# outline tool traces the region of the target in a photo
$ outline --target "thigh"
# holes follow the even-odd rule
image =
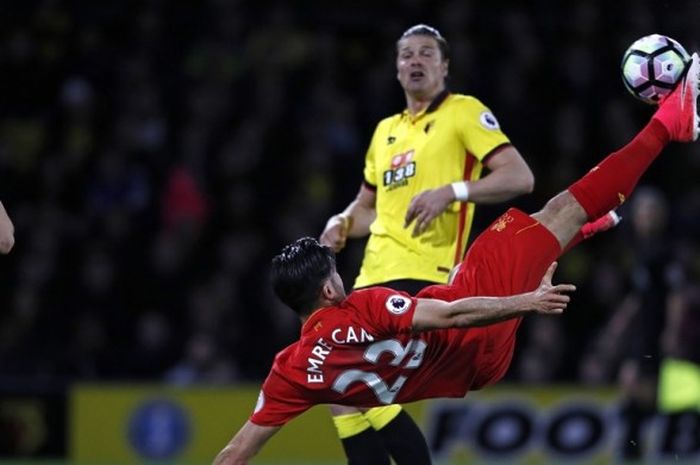
[[[561,251],[557,238],[538,221],[518,209],[510,209],[496,220],[478,237],[470,248],[464,262],[455,276],[454,285],[469,289],[470,295],[493,296],[504,296],[528,292],[536,288],[550,264],[557,259]]]
[[[334,416],[350,414],[355,413],[361,413],[362,411],[356,407],[350,406],[331,404],[329,407],[332,415]]]

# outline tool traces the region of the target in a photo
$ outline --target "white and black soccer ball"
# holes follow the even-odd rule
[[[682,45],[670,37],[658,34],[652,34],[636,40],[624,53],[621,65],[622,75],[625,86],[633,96],[647,103],[652,104],[658,103],[662,98],[671,92],[682,75],[690,56]]]

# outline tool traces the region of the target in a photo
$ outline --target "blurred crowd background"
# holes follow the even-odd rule
[[[16,248],[0,260],[0,383],[30,386],[100,380],[161,381],[179,384],[257,382],[265,375],[276,352],[296,337],[299,327],[294,315],[275,300],[268,285],[268,261],[284,244],[302,235],[319,236],[327,218],[352,200],[361,182],[364,153],[377,121],[403,109],[404,99],[395,77],[395,42],[404,29],[421,21],[436,26],[452,45],[450,89],[479,97],[494,111],[505,131],[530,164],[536,176],[536,192],[514,203],[532,212],[644,126],[653,109],[629,96],[620,79],[619,64],[625,48],[640,36],[663,32],[696,51],[700,6],[697,0],[538,1],[358,1],[282,0],[116,1],[27,0],[0,4],[0,198],[16,225]],[[645,177],[639,201],[621,208],[622,226],[582,245],[562,261],[556,279],[578,284],[574,302],[564,317],[530,319],[522,330],[516,362],[508,375],[511,381],[612,383],[625,356],[657,357],[664,324],[666,294],[700,269],[700,146],[673,145]],[[364,242],[356,241],[339,255],[339,269],[349,287],[358,269]],[[479,232],[504,206],[478,208],[474,231]],[[648,303],[641,312],[628,310],[641,301]]]

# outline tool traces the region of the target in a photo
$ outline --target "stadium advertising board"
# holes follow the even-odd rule
[[[623,445],[626,420],[621,414],[615,390],[587,388],[527,388],[506,386],[493,388],[471,394],[465,399],[424,401],[407,407],[423,429],[438,464],[507,463],[511,464],[564,463],[608,464],[616,462]],[[257,388],[221,389],[202,388],[178,389],[155,386],[78,386],[71,395],[71,458],[76,461],[98,463],[143,463],[156,460],[185,464],[207,464],[247,418],[257,399]],[[326,408],[316,407],[285,427],[269,443],[254,464],[344,464],[341,448]],[[657,417],[648,423],[642,437],[645,456],[652,463],[700,459],[700,415],[696,412],[672,417]]]

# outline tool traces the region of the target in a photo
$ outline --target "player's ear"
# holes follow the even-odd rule
[[[322,300],[327,300],[332,301],[337,295],[336,289],[333,285],[331,278],[327,278],[323,283],[320,296]]]

